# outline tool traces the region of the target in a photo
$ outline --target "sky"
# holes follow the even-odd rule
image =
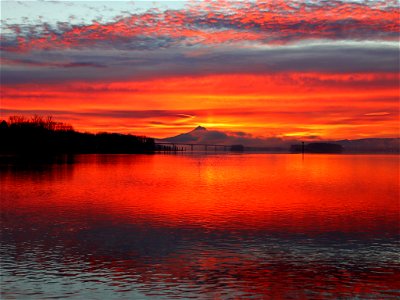
[[[56,119],[73,125],[76,130],[92,132],[121,132],[162,138],[186,132],[200,125],[212,130],[243,134],[251,138],[308,139],[313,140],[352,139],[376,137],[399,137],[399,0],[363,1],[334,0],[286,1],[233,1],[1,1],[1,118],[6,119],[11,115],[51,115]]]

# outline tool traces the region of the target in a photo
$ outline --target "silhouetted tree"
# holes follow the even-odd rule
[[[6,121],[5,120],[2,120],[1,124],[0,122],[0,129],[7,129],[8,127],[8,125]]]
[[[74,131],[71,125],[60,122],[55,122],[51,116],[45,118],[36,115],[29,119],[23,116],[10,116],[8,126],[6,121],[0,128],[0,142],[1,140],[0,152],[5,153],[32,153],[36,154],[45,153],[152,153],[155,149],[154,139],[129,135],[110,133],[91,134]]]

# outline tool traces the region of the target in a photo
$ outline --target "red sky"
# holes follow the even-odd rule
[[[76,130],[96,132],[111,131],[165,137],[185,132],[198,125],[224,131],[238,131],[264,137],[336,139],[374,137],[399,137],[399,10],[397,1],[315,1],[306,2],[302,1],[244,1],[240,2],[218,1],[186,2],[177,7],[161,7],[159,2],[140,10],[125,11],[121,14],[110,15],[106,7],[98,10],[99,18],[91,20],[78,19],[79,2],[73,2],[64,8],[69,17],[68,22],[33,17],[35,10],[51,9],[51,4],[28,3],[30,13],[24,14],[20,7],[22,21],[15,17],[2,18],[1,117],[6,118],[10,115],[52,115],[58,120],[73,124]]]

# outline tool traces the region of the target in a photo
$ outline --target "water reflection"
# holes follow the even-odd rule
[[[196,156],[142,155],[81,155],[68,162],[28,169],[17,167],[12,163],[2,164],[1,169],[1,241],[2,294],[5,298],[12,297],[44,299],[48,297],[95,298],[222,298],[247,297],[324,299],[329,298],[395,298],[400,296],[397,276],[399,267],[398,244],[399,223],[398,214],[399,177],[398,156],[344,156],[309,155],[303,160],[298,155],[230,155]]]

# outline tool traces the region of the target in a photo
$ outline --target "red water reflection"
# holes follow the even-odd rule
[[[221,229],[226,228],[267,228],[295,232],[321,232],[335,230],[345,232],[382,230],[381,226],[393,226],[398,222],[399,173],[398,156],[306,156],[304,160],[298,155],[262,155],[193,157],[183,156],[80,156],[74,165],[51,166],[46,171],[2,172],[3,209],[29,213],[39,223],[41,212],[47,213],[43,221],[49,220],[51,211],[62,213],[62,217],[72,213],[78,221],[81,214],[84,220],[88,213],[123,222],[154,222],[170,226],[196,226]]]
[[[112,272],[107,279],[120,293],[129,293],[129,284],[141,284],[146,295],[177,295],[179,289],[213,297],[261,295],[272,298],[327,298],[375,295],[391,297],[399,290],[398,265],[394,253],[399,231],[399,173],[398,156],[384,156],[308,155],[303,158],[297,155],[246,155],[182,156],[164,155],[144,156],[123,155],[103,156],[90,155],[77,157],[73,164],[49,165],[40,169],[34,168],[15,169],[10,167],[2,169],[1,182],[3,242],[14,247],[14,260],[23,264],[27,252],[36,253],[35,262],[45,268],[50,253],[57,249],[64,272],[74,263],[86,263],[78,273],[95,273],[106,269]]]

